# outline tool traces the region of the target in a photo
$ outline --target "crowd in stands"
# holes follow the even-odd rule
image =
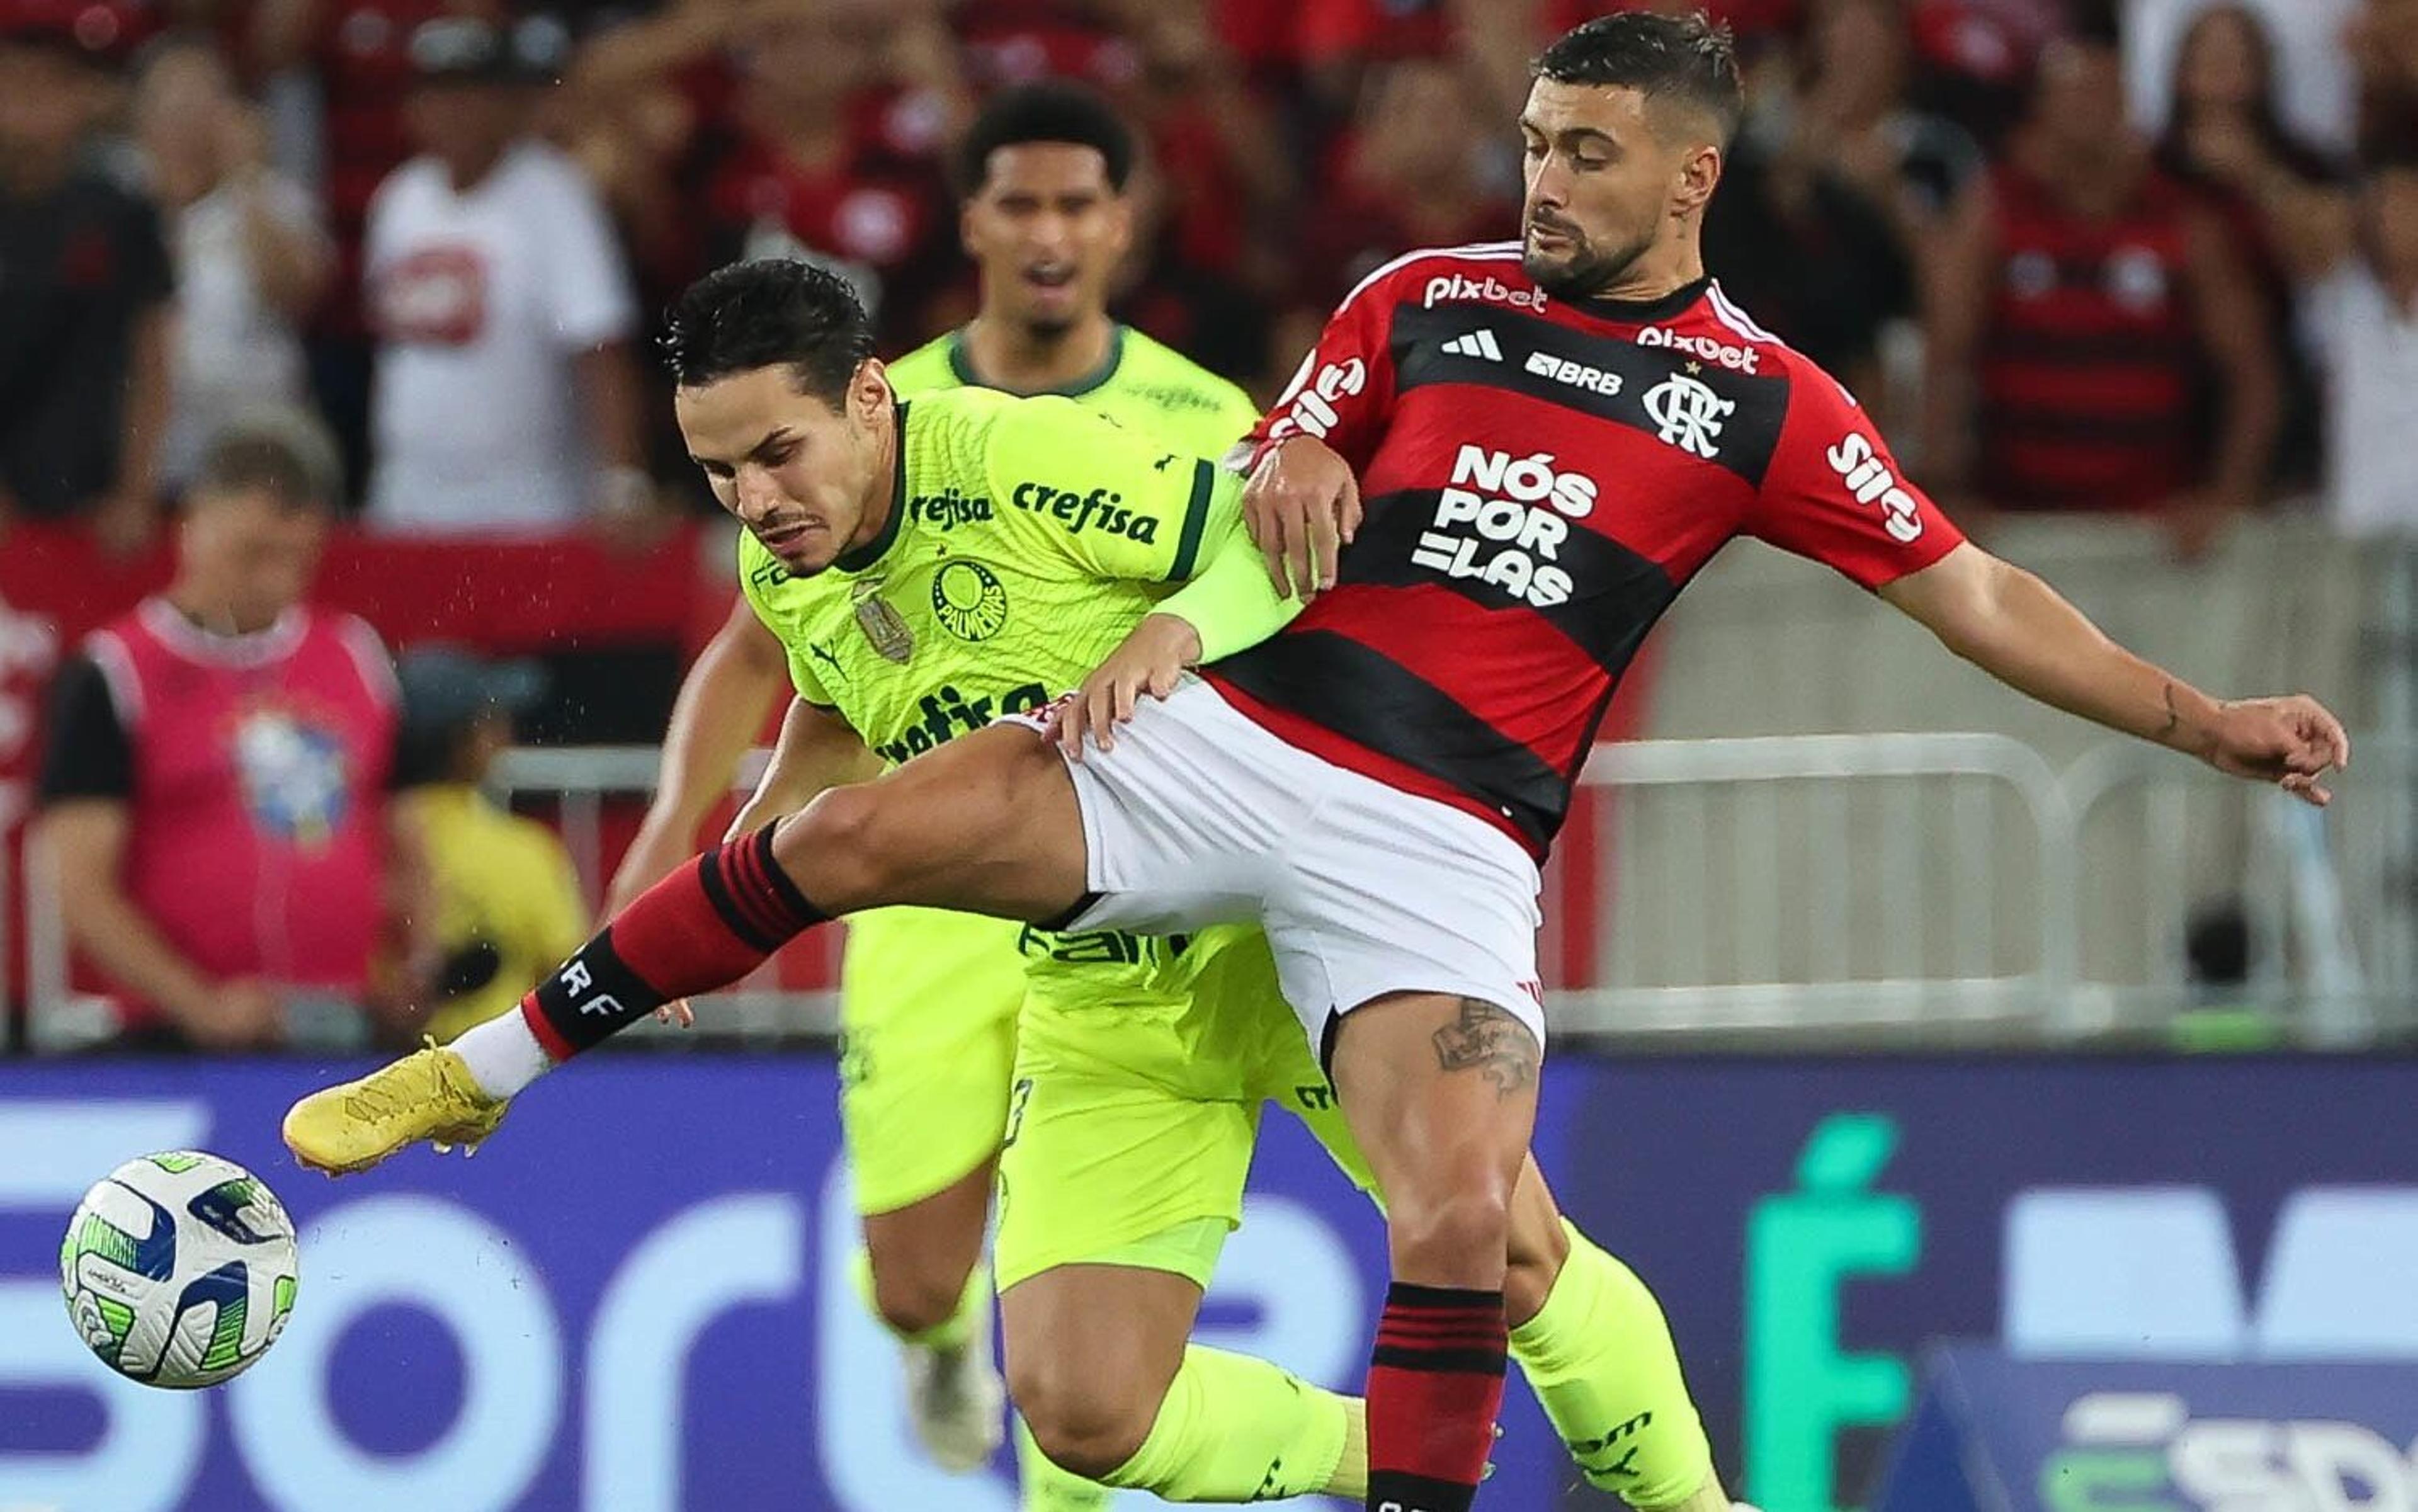
[[[1752,105],[1706,232],[1707,262],[1738,305],[1842,376],[1880,417],[1904,460],[1969,528],[2013,512],[2124,512],[2154,518],[2184,561],[2212,548],[2242,514],[2296,501],[2357,534],[2409,534],[2418,510],[2418,0],[0,0],[0,550],[48,588],[183,573],[228,542],[231,491],[270,527],[319,536],[329,504],[360,582],[359,542],[543,544],[586,577],[655,562],[712,512],[681,448],[650,339],[656,315],[685,283],[733,257],[804,255],[845,271],[899,353],[972,313],[947,149],[987,90],[1048,74],[1079,78],[1111,99],[1147,143],[1117,314],[1267,399],[1281,386],[1328,312],[1367,272],[1407,248],[1516,237],[1526,60],[1557,31],[1622,3],[1712,9],[1738,35]],[[106,761],[52,796],[108,810],[139,733],[111,726],[108,678],[74,644],[105,615],[11,620],[9,562],[0,559],[0,832],[29,804],[33,720],[10,704],[9,678],[70,668]],[[486,825],[462,797],[496,732],[479,674],[453,667],[452,797],[421,805],[427,825]],[[338,458],[307,483],[217,441],[307,413],[332,435]],[[672,666],[659,680],[611,675],[640,733],[660,726]],[[243,1044],[255,1010],[237,983],[197,1014]],[[387,812],[369,791],[296,823]],[[368,678],[360,729],[400,718]],[[329,619],[319,629],[372,661],[375,638]],[[578,900],[553,889],[548,929],[571,929]],[[37,542],[84,576],[30,569]],[[206,988],[170,975],[155,990],[204,1002]],[[589,623],[628,609],[601,596],[575,610]],[[95,818],[124,846],[130,815]]]
[[[802,253],[846,268],[900,351],[970,312],[945,150],[986,89],[1045,73],[1080,77],[1110,96],[1147,136],[1142,223],[1119,304],[1125,318],[1263,394],[1280,383],[1325,311],[1368,269],[1404,248],[1512,236],[1519,189],[1514,114],[1528,56],[1554,31],[1620,0],[671,0],[652,11],[598,0],[521,10],[529,0],[0,0],[0,516],[78,520],[119,546],[154,534],[213,425],[262,402],[315,405],[344,445],[348,498],[382,532],[528,534],[582,527],[641,542],[659,515],[697,507],[646,347],[651,315],[686,281],[731,257]],[[2400,0],[1718,0],[1750,60],[1754,102],[1706,241],[1732,298],[1881,405],[1909,461],[1967,509],[2159,510],[2195,550],[2233,512],[2331,481],[2337,514],[2367,529],[2418,514],[2412,489],[2363,454],[2404,403],[2418,151],[2418,7]]]

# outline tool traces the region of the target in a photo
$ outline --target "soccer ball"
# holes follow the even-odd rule
[[[89,1189],[70,1220],[60,1252],[67,1309],[79,1335],[105,1364],[135,1382],[168,1388],[202,1388],[229,1379],[257,1360],[283,1331],[299,1282],[295,1229],[283,1206],[264,1184],[230,1161],[194,1151],[138,1156]]]

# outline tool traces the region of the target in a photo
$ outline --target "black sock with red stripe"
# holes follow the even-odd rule
[[[1503,1390],[1508,1336],[1502,1292],[1431,1288],[1398,1283],[1391,1286],[1378,1331],[1366,1394],[1370,1461],[1367,1508],[1418,1512],[1469,1512],[1491,1452]]]
[[[773,854],[773,824],[708,851],[647,891],[521,1001],[523,1017],[546,1053],[558,1062],[593,1046],[668,1001],[726,986],[744,976],[798,934],[830,917],[813,906],[784,873]]]

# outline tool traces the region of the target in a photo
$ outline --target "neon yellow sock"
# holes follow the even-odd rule
[[[1713,1472],[1710,1449],[1686,1385],[1666,1321],[1653,1294],[1624,1263],[1597,1246],[1565,1219],[1570,1253],[1538,1316],[1510,1333],[1510,1352],[1588,1482],[1645,1512],[1683,1506],[1704,1488]]]
[[[976,1308],[990,1306],[990,1275],[987,1263],[978,1260],[971,1272],[957,1308],[948,1320],[920,1333],[906,1334],[889,1326],[876,1304],[870,1251],[861,1245],[855,1253],[851,1272],[854,1287],[868,1313],[905,1345],[944,1350],[967,1343],[973,1334]]]
[[[1105,1480],[1112,1486],[1147,1489],[1172,1503],[1242,1503],[1327,1492],[1357,1497],[1366,1494],[1366,1449],[1347,1458],[1353,1428],[1353,1400],[1309,1384],[1268,1362],[1191,1345],[1140,1451]]]
[[[1111,1489],[1082,1478],[1058,1466],[1042,1454],[1020,1414],[1015,1418],[1022,1512],[1099,1512],[1107,1507],[1116,1492]]]

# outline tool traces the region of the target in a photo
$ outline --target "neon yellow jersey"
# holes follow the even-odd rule
[[[1003,714],[1035,708],[1080,683],[1156,602],[1194,575],[1214,526],[1221,536],[1236,527],[1241,480],[1202,459],[1159,446],[1064,398],[1018,399],[987,389],[956,389],[902,405],[894,503],[880,536],[813,577],[795,577],[750,534],[740,538],[743,589],[760,618],[783,640],[799,696],[835,710],[887,761],[899,762]]]
[[[901,406],[892,508],[880,535],[814,576],[795,576],[749,533],[740,537],[743,591],[757,614],[783,643],[800,697],[835,711],[887,762],[902,761],[1008,713],[1035,708],[1080,683],[1154,605],[1196,574],[1213,545],[1248,553],[1238,514],[1242,480],[1201,458],[1165,448],[1064,397],[1020,399],[985,389],[932,391]],[[1112,987],[1140,1007],[1180,1012],[1186,1000],[1177,980],[1152,988],[1152,975],[1182,945],[1108,932],[1053,936],[1027,929],[1019,945],[1029,960],[1083,970],[1035,972],[1034,989],[1082,992]]]
[[[1164,441],[1187,453],[1216,459],[1257,423],[1259,411],[1246,392],[1142,333],[1121,325],[1113,328],[1109,358],[1095,373],[1050,393],[1074,400],[1130,429]],[[893,387],[904,399],[944,389],[985,386],[971,366],[962,328],[941,336],[886,365]]]

